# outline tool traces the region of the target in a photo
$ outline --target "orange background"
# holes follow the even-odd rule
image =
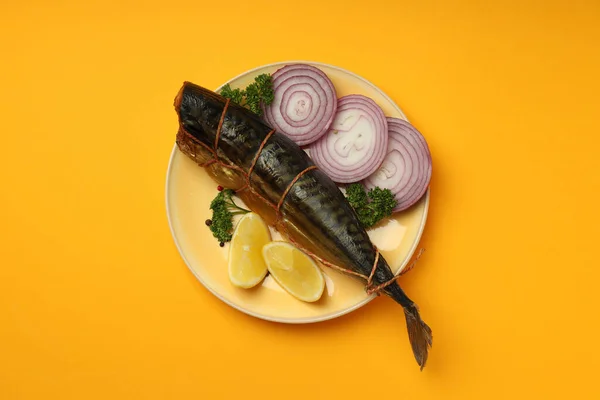
[[[191,398],[380,399],[384,397],[414,399],[599,398],[597,375],[600,366],[597,240],[600,236],[600,78],[600,5],[597,1],[529,2],[425,2],[371,1],[360,3],[315,1],[291,2],[177,2],[4,2],[0,7],[0,225],[0,399],[186,399]],[[335,64],[366,77],[390,95],[428,139],[435,160],[430,215],[422,243],[427,250],[416,269],[401,281],[434,331],[434,345],[427,368],[420,373],[409,349],[402,311],[387,298],[380,298],[348,316],[316,325],[288,326],[260,321],[233,310],[209,294],[186,268],[174,245],[167,224],[164,197],[165,171],[177,128],[172,100],[184,79],[214,88],[241,72],[263,64],[290,59],[305,59]]]

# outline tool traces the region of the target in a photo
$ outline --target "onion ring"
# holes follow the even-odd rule
[[[326,133],[332,122],[337,109],[336,91],[333,84],[326,74],[317,68],[306,64],[291,64],[283,67],[276,71],[272,76],[274,99],[270,105],[262,104],[264,119],[271,127],[291,138],[294,142],[301,146],[307,145],[317,140]]]
[[[383,189],[390,189],[397,200],[397,205],[393,211],[398,212],[409,208],[422,198],[429,186],[432,172],[432,161],[430,152],[427,142],[421,133],[407,121],[401,119],[388,117],[387,120],[388,124],[389,138],[386,156],[378,170],[363,181],[365,187],[369,189],[377,186]]]
[[[309,148],[311,157],[317,166],[335,182],[340,183],[358,182],[372,174],[377,170],[385,157],[388,143],[388,131],[387,122],[383,110],[371,99],[363,95],[354,94],[342,97],[338,101],[337,112],[334,120],[328,132],[317,141],[311,144]]]

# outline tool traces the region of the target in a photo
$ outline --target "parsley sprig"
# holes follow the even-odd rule
[[[220,94],[225,97],[238,104],[247,108],[251,111],[259,116],[262,116],[262,109],[261,104],[270,105],[274,98],[274,93],[271,74],[262,74],[255,77],[254,82],[249,85],[244,89],[232,89],[230,84],[226,84],[222,89]]]
[[[378,187],[372,188],[367,192],[363,186],[359,183],[352,183],[346,189],[346,197],[351,206],[355,209],[361,223],[366,229],[375,225],[384,218],[390,216],[394,208],[397,204],[397,200],[389,189],[382,189]]]
[[[233,222],[233,217],[236,215],[248,213],[250,211],[239,206],[235,203],[233,198],[236,193],[231,189],[225,189],[220,186],[218,188],[219,192],[211,202],[210,207],[212,211],[212,219],[207,220],[206,223],[213,235],[221,244],[222,247],[225,242],[229,242],[232,238]]]

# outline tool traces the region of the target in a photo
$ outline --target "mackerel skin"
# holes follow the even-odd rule
[[[179,149],[186,155],[201,165],[213,158],[213,153],[204,147],[213,148],[220,120],[223,119],[217,146],[217,155],[221,162],[239,167],[240,171],[215,163],[206,167],[207,171],[218,184],[238,191],[238,195],[250,208],[290,239],[316,255],[338,266],[366,276],[371,274],[376,256],[376,249],[354,210],[336,184],[322,171],[315,169],[306,172],[292,185],[281,206],[279,220],[273,207],[244,187],[246,183],[245,178],[263,142],[272,129],[260,118],[245,108],[230,102],[223,117],[226,99],[216,93],[186,81],[175,98],[175,108],[179,118],[179,130],[176,140]],[[250,187],[272,204],[278,204],[286,189],[299,174],[314,164],[304,150],[282,133],[274,132],[262,147],[249,178]],[[416,305],[408,297],[395,281],[382,291],[403,306],[414,356],[422,369],[425,365],[431,340],[431,330],[421,319]],[[373,284],[378,285],[389,281],[395,277],[384,257],[380,255],[373,278]]]

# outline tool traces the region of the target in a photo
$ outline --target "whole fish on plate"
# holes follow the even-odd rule
[[[216,182],[226,188],[233,189],[252,211],[256,212],[291,241],[327,265],[340,268],[364,281],[369,292],[383,292],[403,307],[410,341],[415,358],[421,369],[425,366],[432,341],[431,328],[421,319],[417,306],[400,287],[384,257],[379,254],[359,220],[354,210],[336,184],[324,173],[317,168],[306,152],[289,138],[273,129],[255,114],[212,91],[186,81],[176,96],[174,104],[179,121],[176,143],[180,151],[204,168]]]

